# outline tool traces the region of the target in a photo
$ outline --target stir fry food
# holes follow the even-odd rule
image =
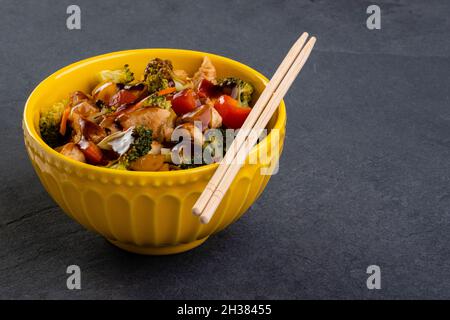
[[[215,66],[205,56],[196,74],[189,75],[184,70],[174,69],[171,61],[157,58],[151,60],[146,67],[141,78],[137,80],[127,64],[120,70],[105,70],[98,73],[99,83],[90,93],[78,91],[71,93],[67,99],[56,103],[40,115],[39,128],[42,139],[51,147],[66,156],[78,161],[114,169],[142,171],[164,171],[190,168],[221,160],[226,146],[235,135],[224,129],[240,129],[251,110],[254,88],[252,84],[235,77],[217,79]]]

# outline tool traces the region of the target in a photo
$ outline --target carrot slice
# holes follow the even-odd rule
[[[79,145],[81,150],[85,156],[88,163],[94,164],[94,165],[98,164],[102,161],[103,155],[102,151],[101,150],[97,145],[90,141],[85,141],[85,140],[79,143]]]
[[[169,94],[174,92],[175,90],[176,92],[176,88],[174,87],[169,87],[164,89],[163,89],[158,92],[159,97],[160,96]]]
[[[59,132],[63,137],[66,133],[67,126],[67,122],[70,112],[70,106],[66,106],[66,107],[63,113],[61,120]]]

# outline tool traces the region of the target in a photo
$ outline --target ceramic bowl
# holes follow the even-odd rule
[[[263,191],[271,175],[263,174],[262,170],[271,171],[277,162],[283,146],[286,118],[285,107],[283,101],[268,126],[270,131],[266,138],[253,148],[249,156],[267,154],[254,164],[248,159],[235,179],[212,220],[206,225],[200,223],[198,218],[190,210],[218,166],[213,164],[186,170],[163,172],[137,172],[108,169],[75,161],[60,154],[45,144],[39,134],[38,125],[40,110],[66,97],[71,92],[77,90],[88,92],[95,86],[97,73],[101,70],[119,68],[128,63],[135,75],[140,76],[149,60],[155,57],[170,59],[175,67],[185,70],[192,74],[200,64],[203,56],[208,56],[217,68],[218,76],[236,76],[251,82],[255,85],[257,97],[268,83],[265,77],[250,67],[225,57],[197,51],[166,49],[140,49],[109,53],[83,60],[63,68],[48,77],[35,88],[26,102],[23,120],[25,144],[32,164],[40,180],[49,194],[65,213],[85,227],[99,234],[120,248],[140,254],[171,254],[186,251],[203,243],[209,236],[222,230],[241,217]]]

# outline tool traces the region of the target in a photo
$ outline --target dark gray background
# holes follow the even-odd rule
[[[1,127],[0,298],[157,298],[231,298],[242,299],[265,298],[450,298],[450,161],[450,122],[449,89],[450,52],[450,1],[375,1],[382,8],[382,30],[369,31],[365,26],[367,1],[113,1],[1,1],[0,25],[0,59],[2,67],[0,89]],[[23,106],[29,92],[47,75],[72,62],[102,53],[130,48],[169,47],[202,50],[227,56],[245,63],[270,76],[293,42],[303,30],[317,35],[317,45],[303,72],[286,97],[288,112],[287,138],[279,174],[273,177],[264,193],[243,218],[196,249],[183,254],[163,257],[148,257],[129,254],[110,245],[99,236],[87,231],[64,215],[42,188],[28,160],[22,140],[21,121]],[[73,3],[80,5],[82,12],[82,31],[66,30],[66,7]],[[82,291],[66,290],[66,266],[76,264],[82,268]],[[366,267],[372,264],[380,265],[382,272],[382,290],[366,289]]]

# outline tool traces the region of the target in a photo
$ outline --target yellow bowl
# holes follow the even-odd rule
[[[238,219],[247,210],[263,191],[270,177],[262,174],[261,169],[272,170],[282,149],[285,133],[286,114],[283,101],[269,125],[270,132],[250,153],[249,157],[266,153],[267,157],[253,164],[247,159],[209,224],[203,225],[191,212],[191,208],[211,177],[218,164],[212,164],[192,169],[166,172],[144,172],[122,171],[98,167],[75,161],[60,154],[45,144],[38,133],[39,114],[42,109],[66,97],[71,91],[80,90],[87,92],[95,85],[97,73],[102,70],[118,68],[128,63],[135,75],[140,76],[150,58],[159,57],[172,60],[175,67],[193,73],[205,55],[210,58],[216,67],[219,76],[235,76],[253,82],[258,96],[268,82],[265,77],[248,66],[224,57],[202,52],[170,49],[138,49],[105,54],[77,62],[59,70],[40,83],[31,94],[25,105],[23,124],[25,143],[32,164],[44,187],[58,205],[71,217],[88,229],[97,232],[118,247],[135,253],[160,255],[183,252],[200,245],[211,235],[223,229]]]

